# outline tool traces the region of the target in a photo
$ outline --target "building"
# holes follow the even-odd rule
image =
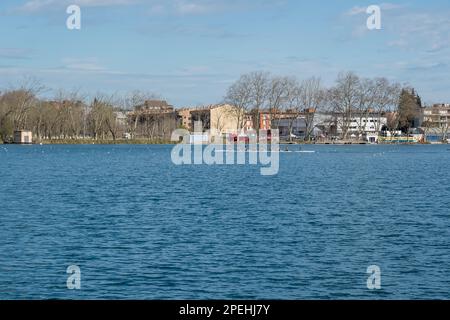
[[[24,130],[14,131],[14,140],[13,140],[15,144],[32,144],[32,133],[33,132]]]
[[[178,127],[179,119],[178,112],[175,111],[174,107],[163,100],[147,100],[142,104],[134,107],[134,110],[127,113],[133,137],[141,137],[153,139],[162,139],[169,140],[173,131]]]
[[[192,119],[191,112],[196,110],[198,109],[183,108],[185,109],[182,109],[178,110],[178,115],[181,122],[182,127],[186,129],[190,129],[192,126]]]
[[[315,136],[323,139],[327,138],[329,139],[337,136],[337,122],[336,117],[334,117],[332,113],[326,112],[318,112],[314,114],[313,122],[313,126],[316,132]]]
[[[132,138],[130,133],[128,131],[128,116],[127,112],[119,111],[114,111],[115,121],[115,127],[117,131],[117,133],[116,131],[117,136],[121,136],[123,139],[127,139],[128,140]]]
[[[272,127],[272,122],[273,116],[272,112],[271,112],[267,110],[262,110],[258,113],[254,112],[245,113],[244,116],[244,120],[242,128],[244,132],[252,130],[256,130],[255,121],[258,123],[258,128],[259,130],[263,130],[270,131]]]
[[[185,122],[187,126],[185,128],[192,132],[194,131],[194,127],[196,122],[201,122],[203,127],[204,131],[212,129],[211,128],[211,106],[208,107],[203,107],[189,110],[190,118],[186,121]]]
[[[184,128],[191,131],[193,130],[195,121],[202,121],[203,123],[207,123],[207,127],[209,128],[210,116],[210,110],[215,106],[208,106],[204,107],[190,107],[179,109],[177,110],[179,119],[179,124]]]
[[[305,117],[297,116],[299,117],[283,118],[279,119],[276,121],[279,132],[280,137],[284,139],[294,138],[305,137],[307,133],[307,125]]]
[[[117,125],[125,127],[127,125],[128,117],[126,113],[121,111],[115,111],[114,113]]]
[[[422,128],[425,134],[425,138],[427,142],[435,143],[442,142],[447,142],[450,135],[450,104],[436,104],[431,107],[426,107],[422,109],[423,119]]]
[[[444,127],[448,127],[450,123],[450,104],[436,104],[431,107],[427,107],[423,108],[423,122],[428,124],[430,127],[437,128]]]
[[[325,135],[329,137],[344,137],[351,140],[359,140],[377,144],[379,135],[383,128],[387,124],[388,120],[385,113],[370,112],[366,113],[355,112],[350,115],[351,116],[337,113],[318,113],[315,117],[315,127],[319,128],[323,133]]]
[[[371,114],[363,115],[365,114],[357,115],[353,115],[347,125],[348,125],[347,129],[349,134],[354,134],[375,133],[380,132],[383,126],[387,124],[387,120],[386,116],[382,115]],[[339,130],[342,131],[344,130],[344,123]]]
[[[260,122],[259,126],[260,130],[265,130],[267,131],[271,130],[272,126],[272,117],[270,112],[262,112],[261,114],[260,112],[259,122]]]
[[[244,120],[244,113],[234,106],[225,104],[221,105],[215,105],[203,108],[190,111],[191,118],[185,122],[189,125],[188,129],[193,132],[195,123],[201,121],[204,131],[209,130],[215,130],[221,134],[230,133],[236,133],[240,130],[242,126],[241,124]]]

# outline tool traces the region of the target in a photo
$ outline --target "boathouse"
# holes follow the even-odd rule
[[[32,144],[32,133],[33,132],[24,130],[14,131],[14,143],[17,144]]]

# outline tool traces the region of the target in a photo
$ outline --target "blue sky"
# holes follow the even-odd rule
[[[392,80],[415,86],[426,103],[450,102],[450,5],[448,0],[379,2],[373,1],[283,0],[55,0],[2,0],[0,4],[0,89],[19,83],[26,75],[38,78],[48,87],[54,89],[78,90],[88,93],[105,92],[109,93],[139,90],[154,92],[178,107],[221,102],[228,86],[243,73],[262,70],[281,75],[294,75],[300,79],[319,75],[326,85],[331,85],[339,72],[350,70],[367,77],[384,76]],[[373,3],[382,7],[382,30],[369,31],[366,26],[367,15],[364,10]],[[71,4],[78,4],[82,11],[82,27],[80,31],[66,29],[67,7]]]

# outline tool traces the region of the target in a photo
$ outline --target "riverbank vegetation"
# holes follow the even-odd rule
[[[167,144],[173,144],[173,142],[166,140],[160,140],[138,139],[115,139],[117,140],[107,139],[104,140],[100,139],[95,140],[93,139],[53,139],[49,140],[43,140],[37,143],[47,144],[64,145],[86,145],[93,144],[104,145],[113,144],[134,145],[138,144],[143,145],[149,144],[154,145],[162,144],[160,145]]]
[[[154,94],[142,92],[135,92],[125,95],[99,93],[92,95],[84,94],[78,91],[67,91],[59,90],[49,96],[50,90],[34,79],[27,79],[15,87],[0,92],[0,141],[12,141],[14,131],[21,130],[31,130],[33,134],[33,141],[39,143],[133,143],[158,143],[170,141],[170,128],[165,117],[147,117],[143,119],[136,117],[132,120],[126,117],[126,112],[130,112],[137,106],[142,105],[150,99],[156,99]]]
[[[12,141],[14,130],[32,130],[34,143],[65,143],[69,144],[82,143],[139,143],[148,144],[169,142],[171,133],[175,128],[181,126],[180,116],[177,111],[167,104],[161,107],[166,111],[157,114],[136,112],[152,110],[145,104],[150,100],[156,101],[157,95],[150,93],[137,91],[122,95],[97,93],[93,95],[84,94],[78,91],[68,91],[60,90],[53,92],[34,79],[26,79],[17,86],[2,90],[0,94],[0,141]],[[293,77],[277,76],[264,72],[254,72],[242,76],[229,87],[222,102],[235,106],[234,113],[243,128],[250,114],[253,118],[254,129],[259,130],[262,123],[260,118],[261,112],[269,112],[270,126],[275,129],[283,121],[288,121],[291,130],[297,118],[301,116],[305,119],[306,125],[305,141],[311,141],[315,128],[315,115],[321,112],[334,114],[333,123],[329,123],[330,127],[341,128],[341,140],[348,139],[353,119],[359,117],[362,124],[364,119],[372,115],[388,114],[387,129],[392,131],[399,130],[406,132],[413,126],[421,105],[421,100],[414,90],[383,78],[363,78],[351,72],[339,74],[334,85],[328,88],[323,85],[320,79],[315,77],[303,80]]]
[[[313,137],[317,122],[316,115],[321,114],[331,115],[329,123],[324,125],[329,127],[321,129],[337,136],[336,128],[339,128],[339,139],[348,140],[355,129],[359,135],[363,134],[366,128],[366,122],[370,118],[377,117],[374,130],[379,133],[382,128],[380,117],[388,117],[388,122],[385,129],[392,132],[401,131],[407,134],[420,114],[421,100],[413,88],[396,82],[392,82],[385,78],[363,78],[352,72],[343,72],[339,74],[333,86],[328,88],[324,86],[320,78],[314,77],[298,81],[297,77],[275,76],[265,72],[253,72],[242,76],[230,86],[224,101],[240,108],[236,110],[238,117],[243,118],[249,114],[253,117],[253,123],[260,126],[259,115],[262,110],[267,111],[272,122],[272,126],[276,128],[281,122],[288,123],[290,134],[297,119],[301,117],[306,123],[305,141],[310,141]],[[357,128],[351,128],[356,124]]]

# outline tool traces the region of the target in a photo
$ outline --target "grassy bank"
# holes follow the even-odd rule
[[[85,144],[92,145],[92,144],[99,145],[139,145],[137,144],[146,145],[154,145],[169,144],[173,144],[172,142],[164,140],[134,139],[128,140],[124,139],[110,140],[103,140],[81,139],[55,139],[53,140],[45,140],[34,142],[37,143],[41,143],[47,145],[87,145]]]

